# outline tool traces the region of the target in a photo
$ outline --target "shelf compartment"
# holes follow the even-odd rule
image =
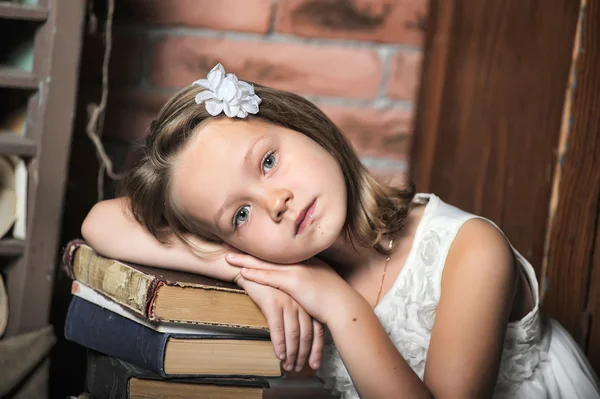
[[[25,157],[30,157],[35,155],[37,151],[37,146],[35,140],[27,137],[16,135],[13,132],[0,130],[0,155],[15,155]]]
[[[0,240],[0,257],[14,256],[18,256],[24,253],[25,245],[25,241],[23,240],[11,238],[4,238]]]
[[[37,89],[39,83],[37,77],[33,73],[23,70],[17,68],[4,66],[0,66],[0,87],[33,90]]]
[[[47,8],[38,6],[26,5],[15,3],[0,2],[0,19],[9,19],[33,21],[39,22],[44,21],[48,18],[49,12]]]

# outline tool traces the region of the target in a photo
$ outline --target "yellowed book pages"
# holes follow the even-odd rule
[[[262,399],[264,389],[260,387],[227,386],[181,383],[165,380],[149,380],[139,379],[134,377],[129,380],[129,399],[208,399]]]
[[[270,377],[277,377],[281,376],[280,362],[275,355],[270,341],[249,339],[242,340],[230,339],[190,339],[170,338],[166,345],[164,363],[165,373],[184,375],[192,374],[209,375],[258,375]]]

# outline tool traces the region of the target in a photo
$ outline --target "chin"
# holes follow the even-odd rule
[[[280,264],[295,264],[300,263],[309,259],[317,255],[321,252],[329,247],[321,245],[317,247],[303,248],[297,251],[293,251],[287,250],[277,254],[255,254],[249,253],[254,256],[262,259],[268,262]]]

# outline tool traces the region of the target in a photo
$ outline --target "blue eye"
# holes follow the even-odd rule
[[[266,173],[270,171],[277,163],[277,160],[273,151],[271,151],[263,158],[262,167],[264,172]]]
[[[233,224],[234,228],[236,228],[246,222],[249,216],[250,210],[250,206],[247,205],[238,209],[235,214],[233,220]]]

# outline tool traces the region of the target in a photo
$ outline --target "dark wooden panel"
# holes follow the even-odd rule
[[[464,209],[493,219],[506,233],[515,246],[533,263],[539,274],[543,250],[554,153],[560,128],[563,103],[568,77],[579,3],[572,0],[512,0],[485,2],[478,0],[432,0],[428,23],[422,84],[417,111],[412,149],[410,174],[419,191],[434,192],[444,200]]]
[[[41,21],[45,20],[48,16],[48,10],[44,7],[24,5],[13,3],[0,3],[0,19],[14,19],[34,21]]]
[[[34,140],[30,138],[17,135],[12,132],[7,132],[0,130],[0,155],[11,155],[30,156],[35,155],[36,151],[36,144]]]
[[[600,209],[597,209],[598,215],[596,230],[596,240],[593,252],[594,256],[591,267],[591,272],[590,287],[588,297],[588,302],[586,310],[586,314],[590,316],[589,331],[587,335],[587,342],[584,343],[587,348],[587,354],[594,369],[600,376]]]
[[[567,144],[567,149],[561,162],[561,175],[556,212],[550,233],[547,271],[548,289],[544,301],[545,310],[560,321],[574,336],[585,349],[589,342],[590,356],[596,361],[596,367],[600,372],[600,306],[600,246],[598,232],[600,201],[600,89],[600,49],[597,42],[600,37],[600,0],[588,0],[586,8],[582,10],[581,39],[574,70],[578,82],[572,91]]]

